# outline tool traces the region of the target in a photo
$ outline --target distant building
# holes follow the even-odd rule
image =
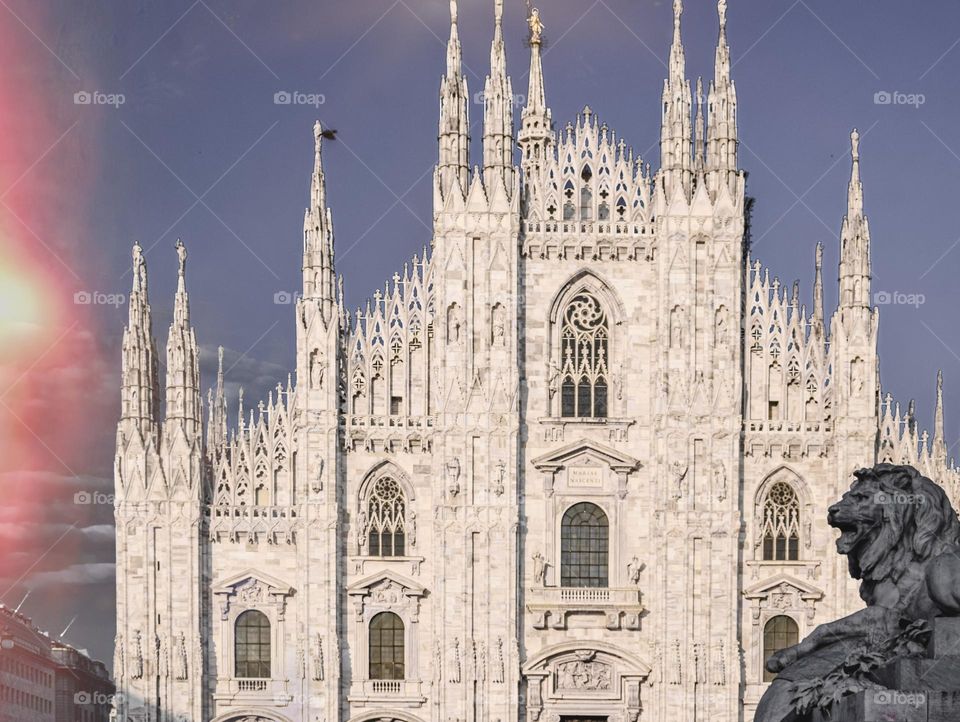
[[[91,660],[81,651],[54,640],[36,628],[30,618],[0,605],[0,722],[105,722],[109,720],[114,688],[106,667],[100,662]]]
[[[109,722],[115,687],[103,662],[92,660],[81,651],[63,643],[56,642],[52,643],[52,655],[56,664],[55,697],[56,722]]]

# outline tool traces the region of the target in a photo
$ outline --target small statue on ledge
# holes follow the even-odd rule
[[[847,556],[851,577],[862,580],[859,592],[867,607],[841,619],[818,626],[798,644],[773,654],[766,664],[768,671],[779,673],[759,703],[753,722],[805,722],[817,710],[827,713],[841,698],[867,690],[884,690],[877,673],[898,661],[923,654],[936,618],[960,616],[960,522],[943,488],[910,466],[880,464],[871,469],[860,469],[850,490],[828,510],[828,523],[841,532],[836,544],[838,552]]]

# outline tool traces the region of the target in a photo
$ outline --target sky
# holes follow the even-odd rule
[[[176,278],[175,240],[186,242],[192,318],[201,345],[203,386],[212,383],[217,345],[225,346],[231,409],[242,384],[247,400],[264,397],[294,366],[294,307],[279,301],[298,289],[303,207],[308,203],[315,119],[340,131],[325,149],[325,167],[336,232],[337,270],[344,275],[348,306],[357,307],[430,240],[432,166],[435,161],[439,87],[448,32],[448,0],[368,0],[358,3],[307,0],[131,0],[0,0],[0,462],[0,604],[18,605],[42,627],[89,652],[112,663],[114,583],[112,465],[119,400],[119,363],[132,242],[139,239],[146,253],[157,343],[163,355]],[[835,304],[839,230],[845,207],[851,128],[860,128],[866,203],[873,238],[874,292],[880,294],[881,381],[903,404],[915,397],[921,425],[931,427],[936,371],[944,370],[948,447],[960,447],[960,283],[960,71],[960,4],[950,1],[848,3],[825,0],[729,0],[729,37],[739,98],[741,161],[755,205],[753,254],[786,283],[800,279],[802,301],[810,303],[815,243],[824,242],[827,313]],[[548,102],[560,128],[587,104],[656,168],[660,95],[672,32],[672,9],[668,0],[539,0],[548,44],[543,58]],[[481,90],[489,59],[494,0],[461,0],[461,34],[471,97]],[[689,0],[683,17],[688,75],[712,77],[717,28],[715,2]],[[525,0],[505,0],[508,63],[516,94],[526,94]],[[482,106],[473,102],[474,159],[479,159]],[[278,92],[297,100],[278,104]]]

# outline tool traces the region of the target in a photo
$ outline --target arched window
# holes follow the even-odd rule
[[[607,317],[598,299],[585,291],[576,295],[563,311],[560,335],[561,370],[561,417],[607,417],[608,388],[609,332]]]
[[[786,648],[797,644],[799,640],[799,631],[796,622],[790,617],[781,615],[772,618],[764,625],[763,654],[764,673],[763,682],[771,682],[777,675],[766,670],[766,661],[774,654]]]
[[[242,613],[238,618],[235,625],[235,677],[240,678],[252,678],[269,679],[271,675],[271,635],[270,622],[262,612],[254,610],[250,610]]]
[[[376,481],[371,491],[367,505],[368,519],[368,552],[370,556],[405,556],[405,500],[401,489],[397,481],[390,477],[382,477]]]
[[[405,676],[404,653],[405,655],[404,626],[402,621],[396,614],[389,612],[382,612],[373,617],[370,624],[369,633],[369,677],[373,680],[402,680]]]
[[[561,587],[608,587],[609,526],[607,518],[602,509],[592,503],[582,502],[571,507],[563,516],[561,531]]]
[[[763,551],[763,561],[795,561],[799,559],[800,519],[800,505],[796,493],[791,485],[779,480],[770,487],[763,505],[763,518],[761,532]]]

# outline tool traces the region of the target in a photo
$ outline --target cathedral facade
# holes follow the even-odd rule
[[[589,722],[749,721],[767,682],[765,656],[861,604],[826,522],[826,508],[848,487],[852,470],[879,461],[910,462],[954,491],[960,476],[947,457],[940,399],[932,439],[880,389],[877,354],[878,311],[871,302],[870,238],[860,176],[859,136],[852,135],[852,172],[841,233],[838,308],[825,317],[820,247],[810,306],[749,255],[745,177],[738,164],[737,103],[726,36],[726,1],[720,0],[715,75],[706,88],[686,78],[679,0],[663,100],[660,169],[652,170],[588,108],[563,128],[555,128],[541,65],[543,21],[531,11],[529,91],[516,123],[503,43],[502,0],[496,0],[490,72],[484,90],[482,164],[471,168],[467,88],[453,0],[446,72],[442,80],[432,242],[355,313],[344,308],[321,150],[323,130],[315,127],[315,165],[304,223],[302,296],[296,301],[297,369],[251,409],[241,402],[236,424],[228,429],[223,368],[204,405],[186,285],[186,249],[178,242],[179,278],[161,383],[142,250],[135,245],[128,325],[123,338],[122,405],[116,452],[117,628],[115,663],[118,718],[135,722]]]

